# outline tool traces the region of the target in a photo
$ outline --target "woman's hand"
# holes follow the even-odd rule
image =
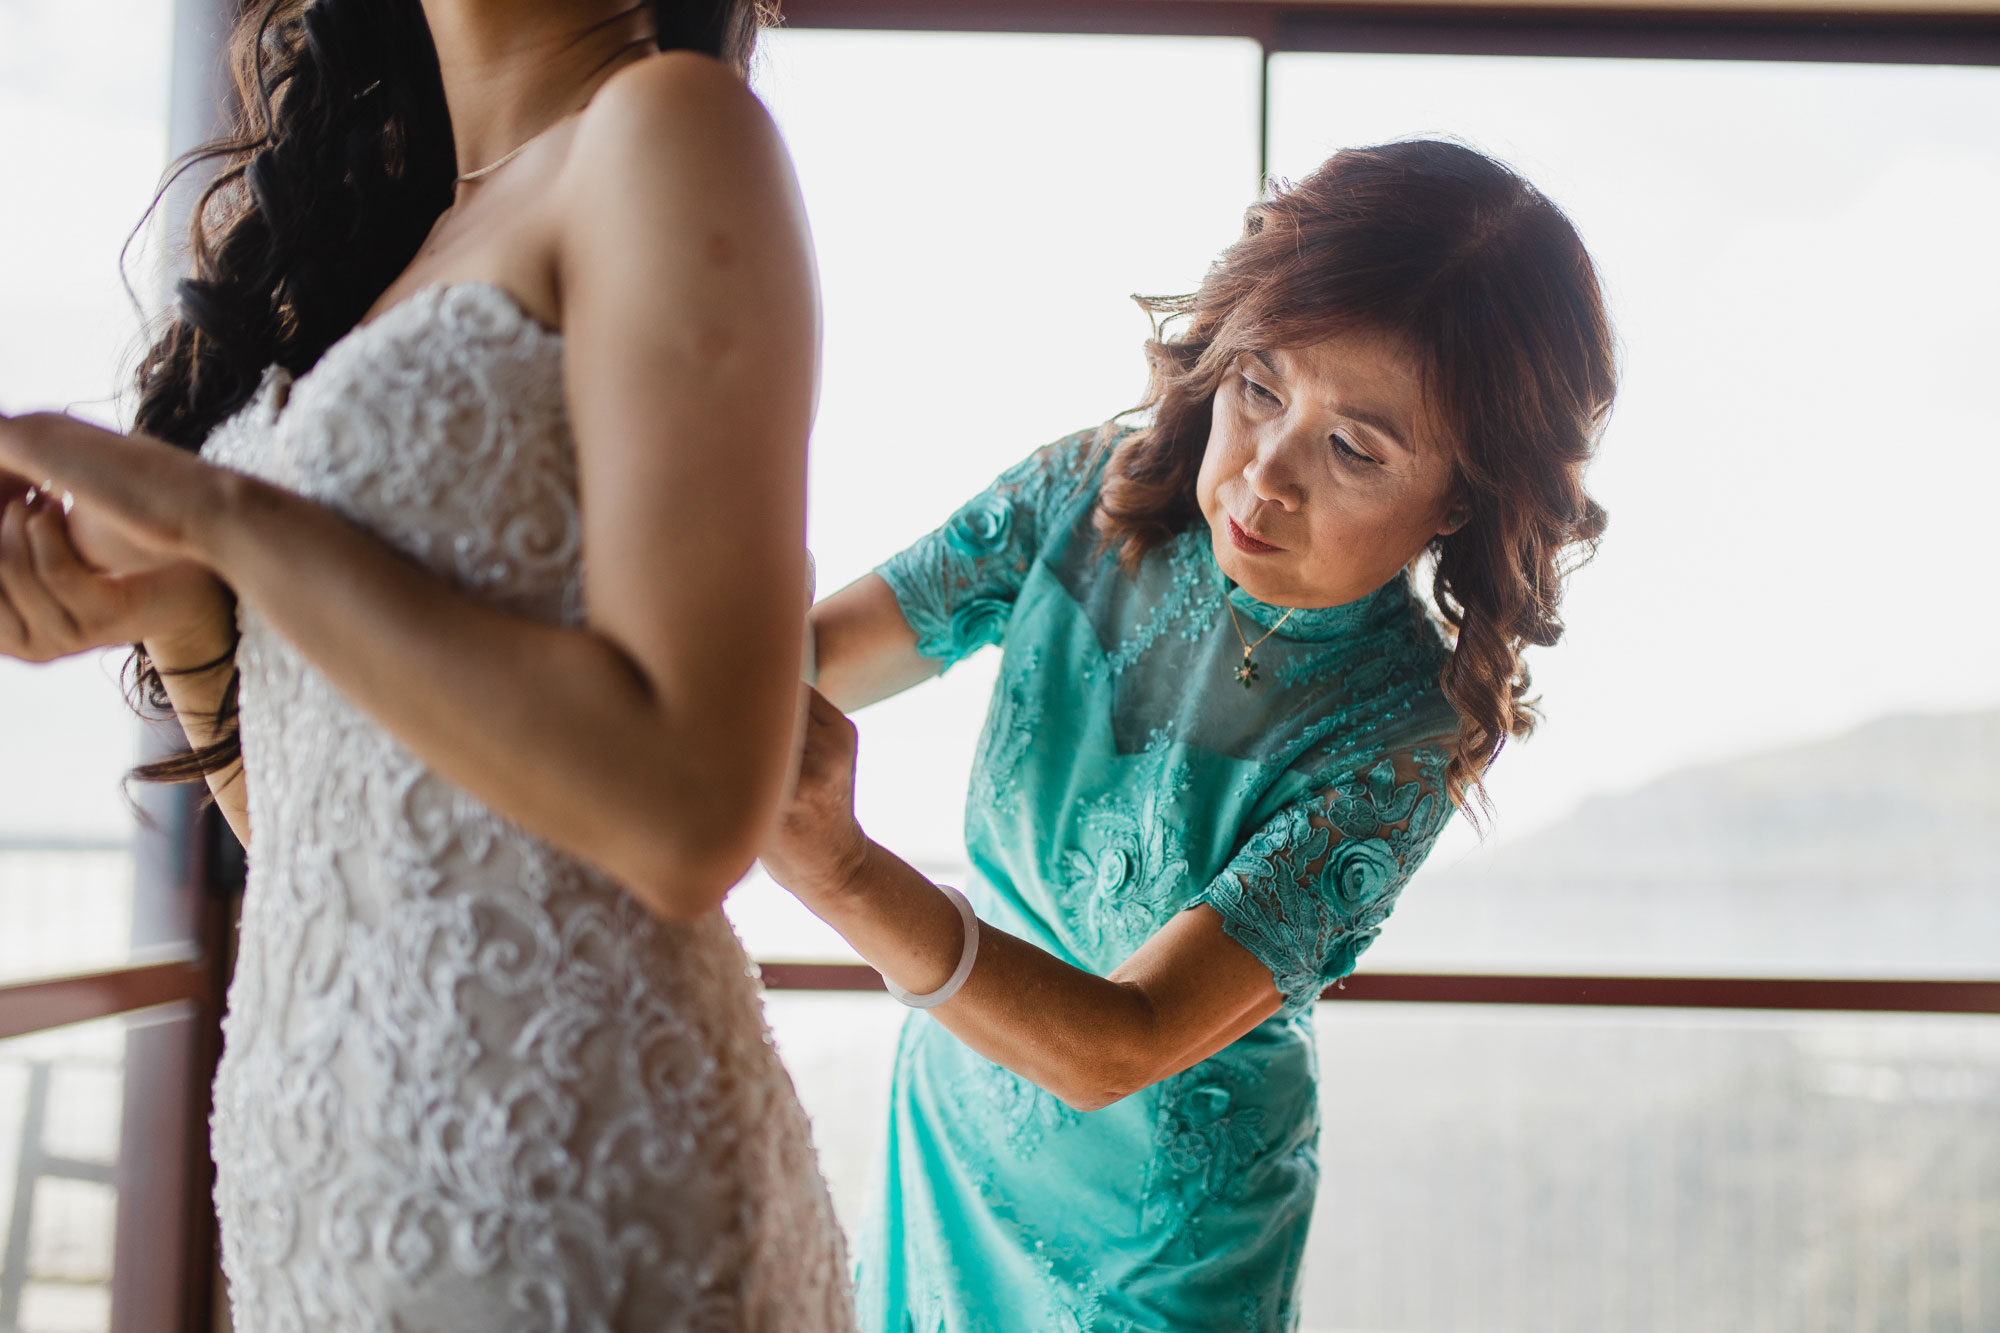
[[[838,894],[851,883],[866,857],[870,843],[855,819],[853,805],[857,734],[852,722],[813,688],[808,685],[804,743],[797,780],[789,801],[782,807],[773,833],[759,858],[771,877],[810,905]]]
[[[54,494],[27,488],[16,479],[0,477],[0,655],[31,662],[46,662],[92,650],[146,640],[164,648],[170,656],[190,662],[206,660],[227,643],[228,596],[220,583],[202,566],[184,560],[127,573],[110,573],[85,560],[76,549],[71,522]],[[99,550],[114,549],[114,541],[99,541]]]
[[[83,514],[71,529],[78,555],[95,568],[124,574],[141,573],[188,560],[212,565],[211,538],[231,499],[242,487],[242,479],[185,451],[144,436],[124,436],[60,414],[42,413],[0,418],[0,487],[18,492],[25,487],[74,495]]]

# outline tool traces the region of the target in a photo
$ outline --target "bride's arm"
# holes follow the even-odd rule
[[[175,717],[192,748],[209,746],[221,738],[220,717],[235,670],[233,608],[218,584],[214,587],[218,603],[214,617],[176,637],[154,636],[144,640],[146,651],[161,678]],[[234,762],[204,777],[216,806],[243,847],[251,846],[248,780],[240,755]]]
[[[217,572],[350,698],[442,774],[514,821],[604,867],[661,916],[684,920],[713,909],[753,859],[786,781],[796,710],[804,572],[804,452],[814,393],[817,317],[810,250],[797,189],[773,126],[739,79],[698,56],[661,56],[614,78],[584,115],[561,186],[568,221],[557,260],[583,515],[589,622],[580,630],[526,621],[465,596],[330,511],[147,440],[116,437],[55,417],[0,423],[0,468],[56,480],[162,553],[194,558]]]

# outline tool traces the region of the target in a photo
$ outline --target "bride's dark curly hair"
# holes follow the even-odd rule
[[[301,376],[358,320],[411,260],[454,194],[455,148],[437,56],[419,0],[245,0],[229,42],[236,117],[229,135],[183,158],[169,178],[207,161],[219,168],[193,210],[188,277],[178,284],[178,307],[140,364],[135,429],[191,450],[252,397],[266,368],[274,364]],[[651,10],[660,50],[693,50],[746,68],[758,30],[773,17],[774,0],[635,0],[633,10]],[[217,742],[135,770],[144,780],[183,781],[226,769],[241,756],[236,729],[236,678],[232,675],[219,716]],[[170,708],[158,669],[138,647],[127,669],[134,693],[154,708]]]
[[[1108,461],[1096,523],[1129,570],[1150,549],[1201,520],[1195,488],[1219,387],[1245,352],[1311,345],[1340,332],[1363,330],[1395,338],[1420,358],[1426,402],[1453,455],[1457,488],[1471,515],[1462,528],[1431,540],[1434,602],[1456,637],[1441,683],[1460,720],[1446,785],[1458,806],[1483,800],[1482,776],[1509,738],[1529,735],[1537,719],[1523,648],[1556,643],[1564,629],[1558,613],[1565,577],[1595,551],[1607,514],[1584,490],[1584,477],[1617,388],[1615,344],[1594,266],[1569,219],[1535,188],[1502,164],[1457,143],[1419,140],[1341,151],[1308,177],[1249,209],[1243,236],[1220,257],[1192,297],[1141,299],[1157,320],[1185,317],[1181,330],[1149,341],[1148,427],[1121,442]]]

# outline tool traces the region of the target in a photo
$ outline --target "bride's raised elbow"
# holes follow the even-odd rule
[[[628,866],[617,876],[627,889],[653,916],[668,922],[687,924],[719,909],[729,890],[747,874],[759,850],[755,830],[747,828],[740,833],[723,827],[655,837],[644,848],[634,849]]]

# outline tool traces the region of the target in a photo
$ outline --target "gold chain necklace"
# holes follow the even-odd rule
[[[479,180],[497,171],[515,159],[536,141],[558,125],[583,111],[598,91],[612,76],[608,74],[590,85],[584,97],[569,110],[510,151],[486,165],[457,175],[454,181],[455,186]],[[612,66],[634,47],[654,39],[644,38],[622,47],[598,67],[599,71]],[[611,72],[618,72],[620,66]]]
[[[460,174],[455,177],[454,184],[459,185],[476,181],[496,172],[519,156],[544,133],[547,129],[536,133],[517,147],[486,165]]]
[[[1248,691],[1258,678],[1258,667],[1252,656],[1255,650],[1273,635],[1291,618],[1298,608],[1288,609],[1283,617],[1252,645],[1244,635],[1233,604],[1225,591],[1225,606],[1236,634],[1243,646],[1243,656],[1241,664],[1233,671],[1234,678]]]
[[[454,184],[459,185],[479,180],[496,172],[518,157],[548,132],[582,111],[596,91],[594,86],[582,103],[578,104],[510,151],[486,165],[460,174],[455,177]]]

